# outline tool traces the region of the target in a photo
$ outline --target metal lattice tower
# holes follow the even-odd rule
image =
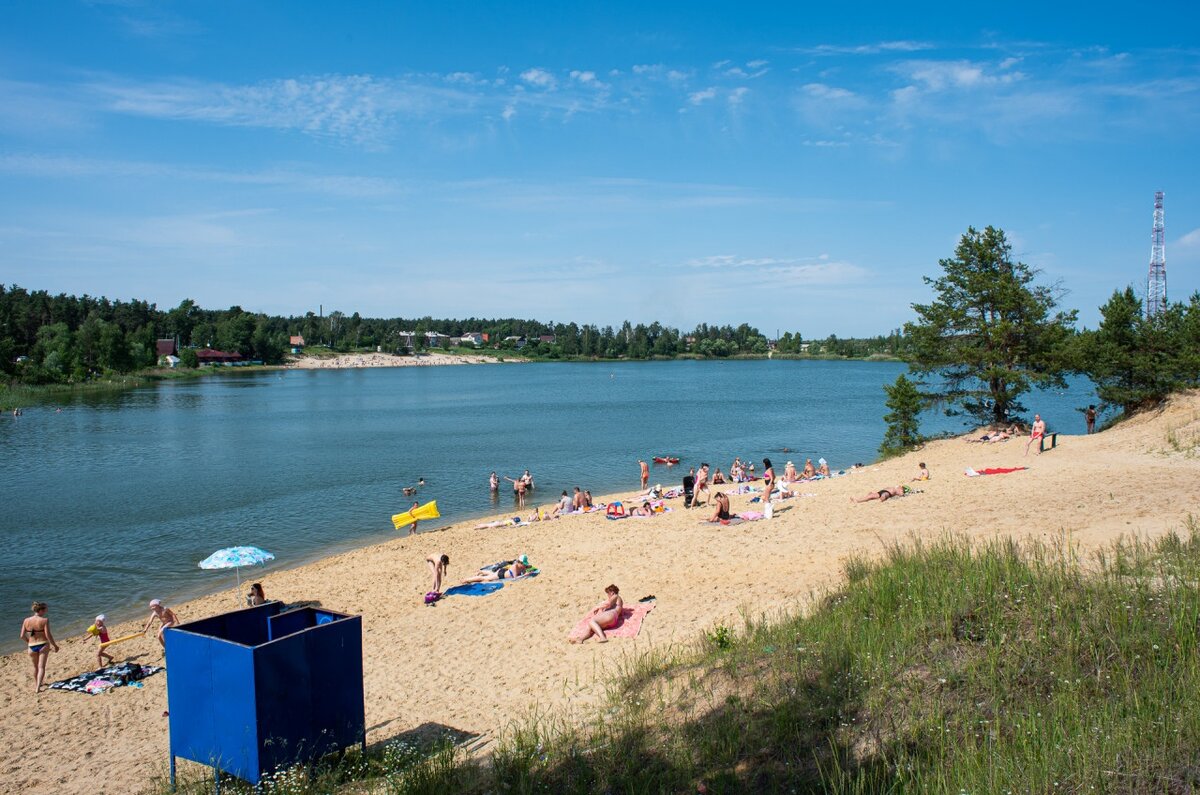
[[[1152,245],[1147,284],[1145,309],[1147,319],[1159,314],[1166,306],[1167,301],[1165,261],[1163,191],[1157,191],[1155,197],[1152,236]]]

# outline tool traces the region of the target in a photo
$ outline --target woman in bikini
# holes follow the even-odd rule
[[[530,566],[520,558],[506,565],[493,570],[480,569],[477,575],[464,580],[459,584],[463,585],[477,583],[497,581],[508,579],[514,579],[523,575],[529,571]]]
[[[27,645],[33,668],[35,683],[35,694],[40,692],[44,683],[46,663],[50,650],[59,652],[59,646],[53,638],[48,619],[44,616],[49,606],[44,602],[34,602],[31,607],[33,615],[23,620],[20,637]]]
[[[588,633],[581,638],[572,638],[571,643],[581,643],[595,635],[601,643],[608,641],[603,629],[612,629],[619,621],[623,608],[623,601],[619,594],[619,589],[615,584],[611,584],[605,589],[606,599],[594,609],[598,611],[588,622]]]
[[[769,458],[763,458],[764,471],[763,475],[764,485],[764,489],[763,500],[764,504],[770,502],[770,497],[775,485],[775,475],[772,464]]]

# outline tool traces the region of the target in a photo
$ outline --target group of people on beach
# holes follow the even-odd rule
[[[514,498],[518,507],[525,507],[525,501],[528,494],[535,489],[534,479],[527,468],[520,477],[516,478],[504,476],[503,480],[508,480],[512,485]],[[492,471],[489,478],[489,489],[494,494],[499,493],[500,479],[495,471]]]
[[[53,635],[47,615],[49,608],[47,602],[36,601],[31,604],[31,615],[23,620],[19,638],[25,643],[31,660],[36,694],[42,692],[46,673],[46,665],[50,651],[58,652],[60,648]],[[164,632],[167,628],[177,626],[179,621],[175,613],[158,599],[152,599],[149,604],[151,613],[141,632],[127,637],[132,638],[146,633],[156,619],[160,625],[155,637],[165,650]],[[111,664],[115,658],[106,650],[114,641],[110,638],[105,614],[98,614],[86,633],[98,640],[97,663],[99,667],[104,667],[106,661]],[[261,586],[257,584],[261,596]]]

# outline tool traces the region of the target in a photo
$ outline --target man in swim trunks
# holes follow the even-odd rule
[[[850,500],[857,503],[875,500],[886,501],[893,497],[903,496],[905,492],[903,485],[898,485],[889,489],[885,489],[869,493],[860,498],[851,497]]]
[[[639,459],[640,474],[641,480],[641,488],[644,492],[648,487],[649,469],[647,462]]]
[[[569,509],[572,511],[579,512],[585,510],[586,506],[586,500],[579,486],[574,487],[574,494]]]
[[[1030,436],[1025,449],[1025,455],[1027,456],[1031,445],[1036,441],[1039,441],[1045,437],[1046,426],[1039,414],[1035,414],[1035,420],[1031,428]],[[1041,447],[1039,443],[1039,449],[1038,454],[1040,455],[1041,451]]]
[[[143,629],[143,633],[147,632],[156,617],[159,620],[161,625],[157,633],[157,638],[160,644],[165,650],[165,642],[164,637],[165,629],[178,625],[178,620],[176,614],[169,608],[163,605],[160,599],[152,599],[149,604],[151,614]]]
[[[46,663],[50,649],[58,653],[59,647],[51,633],[49,622],[45,615],[49,606],[44,602],[33,602],[31,608],[33,615],[23,620],[20,637],[26,643],[33,667],[35,683],[35,694],[40,692],[44,683]]]
[[[489,487],[491,492],[498,492],[499,486],[499,479],[496,472],[493,471],[490,476],[489,481]]]
[[[693,490],[693,507],[699,506],[700,502],[700,495],[701,491],[708,491],[708,484],[707,484],[709,469],[709,464],[702,462],[699,470],[696,475]]]
[[[513,485],[513,493],[519,507],[525,507],[525,497],[527,489],[527,484],[523,478],[514,479],[506,476],[503,479],[510,481]]]

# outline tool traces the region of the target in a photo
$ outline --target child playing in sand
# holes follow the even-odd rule
[[[105,658],[110,664],[114,661],[114,657],[106,652],[104,644],[108,643],[110,639],[106,624],[106,617],[103,613],[96,616],[94,624],[87,629],[88,634],[98,638],[100,645],[97,650],[97,663],[100,668],[105,667]]]
[[[919,465],[919,469],[918,476],[913,479],[913,482],[926,481],[930,480],[931,475],[925,463],[921,462]]]
[[[426,560],[432,575],[432,583],[431,592],[436,593],[441,593],[441,584],[450,561],[448,556],[444,554],[429,555]]]

